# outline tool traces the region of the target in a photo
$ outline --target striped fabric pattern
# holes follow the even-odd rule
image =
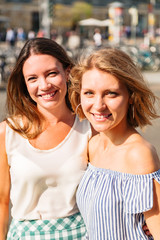
[[[89,164],[88,168],[82,179],[77,192],[77,203],[86,225],[89,235],[89,239],[94,240],[128,240],[153,239],[145,235],[142,227],[145,222],[143,212],[152,208],[153,204],[153,179],[160,183],[160,170],[151,174],[141,175],[136,175],[118,172],[106,169],[97,168],[90,164]]]
[[[88,240],[86,230],[86,228],[80,212],[69,217],[57,219],[47,220],[32,220],[18,221],[14,219],[12,221],[9,230],[7,238],[7,240],[55,240],[53,239],[60,240]]]

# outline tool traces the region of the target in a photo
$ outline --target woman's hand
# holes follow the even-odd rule
[[[144,232],[148,237],[152,237],[152,235],[149,230],[147,224],[145,223],[142,228]]]
[[[153,180],[153,205],[152,209],[146,212],[144,212],[144,215],[148,228],[152,235],[154,240],[159,240],[160,238],[160,184],[155,180]]]

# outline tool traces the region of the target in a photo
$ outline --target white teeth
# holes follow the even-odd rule
[[[111,116],[111,114],[105,115],[100,115],[94,114],[94,116],[98,119],[102,119],[107,118]]]
[[[55,91],[54,93],[43,95],[42,94],[42,98],[48,99],[53,96],[55,95]]]
[[[102,119],[106,116],[100,115],[96,115],[94,116],[98,119]]]

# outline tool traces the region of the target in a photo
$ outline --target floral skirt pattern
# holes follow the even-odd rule
[[[54,219],[50,220],[32,220],[18,221],[14,219],[12,221],[10,225],[7,237],[7,240],[60,240],[88,240],[86,228],[82,217],[80,214],[81,213],[77,213],[73,215],[65,218]]]

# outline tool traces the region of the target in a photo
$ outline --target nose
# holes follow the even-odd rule
[[[104,100],[102,96],[97,96],[95,100],[94,107],[95,109],[99,111],[103,111],[106,107],[106,102],[105,104]]]
[[[39,82],[39,86],[40,90],[44,90],[43,91],[47,90],[51,87],[51,83],[48,82],[45,78],[46,77],[40,77]]]

